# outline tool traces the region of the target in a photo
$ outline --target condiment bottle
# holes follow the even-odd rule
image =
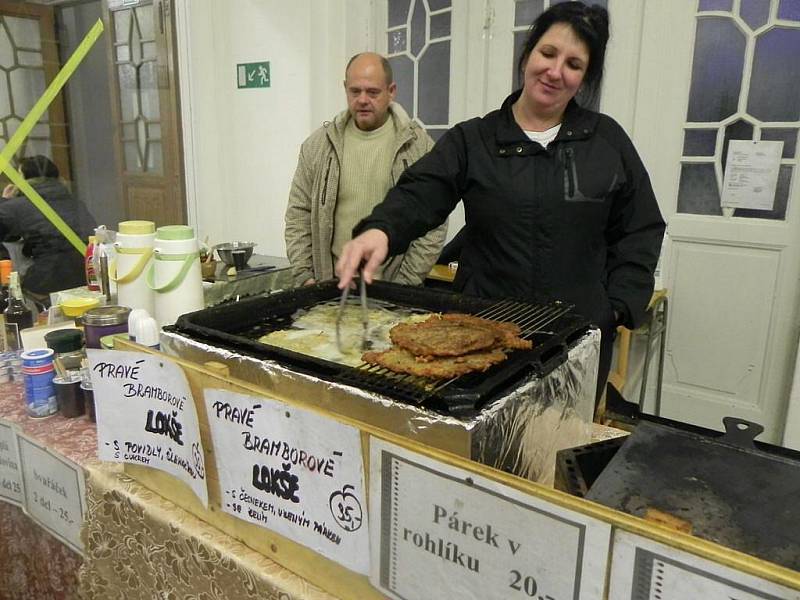
[[[10,276],[12,268],[12,260],[0,260],[0,312],[4,312],[8,305],[8,301],[10,294],[9,288]]]
[[[10,275],[10,295],[7,307],[4,312],[6,327],[9,337],[8,343],[11,350],[22,350],[21,330],[33,327],[33,314],[26,304],[21,289],[18,272],[12,272]]]
[[[96,236],[89,236],[88,239],[89,242],[86,249],[85,260],[85,270],[87,285],[88,289],[92,291],[100,291],[100,283],[95,256],[96,246]]]

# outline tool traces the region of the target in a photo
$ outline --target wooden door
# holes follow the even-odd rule
[[[0,0],[0,148],[4,147],[26,116],[58,73],[60,66],[58,55],[53,8],[31,3]],[[63,92],[54,99],[49,108],[15,154],[16,158],[40,154],[50,157],[58,167],[63,179],[72,180]],[[0,179],[4,184],[7,180],[4,175],[0,175]]]
[[[656,193],[668,223],[667,284],[671,298],[661,414],[720,430],[722,416],[732,415],[761,423],[767,429],[760,439],[780,442],[797,340],[800,255],[800,188],[798,184],[800,113],[800,94],[797,83],[800,72],[800,3],[783,1],[675,0],[668,3],[649,1],[645,6],[636,112],[636,143],[649,167]],[[782,140],[784,144],[773,210],[720,208],[720,195],[730,140]]]
[[[186,205],[178,105],[177,69],[175,57],[172,0],[109,0],[104,5],[111,70],[110,75],[114,134],[121,202],[125,218],[151,220],[160,225],[186,223]]]

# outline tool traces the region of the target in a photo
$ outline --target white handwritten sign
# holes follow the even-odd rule
[[[367,522],[363,463],[359,430],[305,410],[290,407],[278,401],[261,397],[257,398],[220,390],[205,390],[205,400],[222,494],[223,511],[242,519],[262,526],[306,546],[356,572],[365,574],[369,573],[369,538]]]
[[[780,167],[783,145],[782,141],[729,140],[727,160],[720,205],[726,207],[765,210],[772,210],[774,206],[775,194]]]
[[[208,495],[203,452],[195,404],[186,377],[179,366],[163,357],[133,352],[109,351],[91,349],[87,351],[90,362],[98,428],[98,457],[102,460],[144,465],[164,471],[187,483],[204,505],[208,507]]]
[[[435,598],[454,598],[562,600],[603,599],[611,530],[608,524],[544,501],[490,480],[372,438],[370,460],[370,493],[372,584],[393,598],[408,600]]]
[[[38,522],[52,534],[63,541],[79,553],[83,554],[83,544],[80,538],[80,531],[85,510],[85,484],[83,469],[61,455],[52,452],[18,431],[17,439],[25,500],[24,509],[29,516]]]
[[[685,600],[691,598],[707,600],[800,600],[800,592],[733,569],[703,558],[627,532],[617,530],[614,534],[609,600]]]
[[[22,506],[24,499],[22,487],[22,478],[20,470],[15,428],[13,424],[0,419],[0,499],[17,506]]]

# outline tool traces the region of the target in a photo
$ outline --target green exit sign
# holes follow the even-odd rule
[[[270,87],[270,63],[268,62],[259,62],[243,63],[237,64],[237,86],[239,89],[250,88],[266,88]]]

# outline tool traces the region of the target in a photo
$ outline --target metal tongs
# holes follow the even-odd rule
[[[359,269],[359,290],[361,314],[362,330],[361,340],[359,349],[363,352],[367,349],[367,338],[369,319],[368,307],[366,289],[366,284],[363,275],[362,269]],[[340,300],[336,321],[336,341],[339,352],[343,354],[345,353],[342,342],[340,332],[342,319],[349,295],[350,287],[349,285],[343,289]]]

